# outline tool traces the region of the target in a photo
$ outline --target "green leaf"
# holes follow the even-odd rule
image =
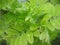
[[[3,1],[5,0],[0,0],[0,7],[4,8],[5,7],[9,6],[9,7],[17,0],[7,0]]]
[[[43,11],[49,15],[55,15],[56,11],[55,6],[48,2],[48,3],[45,4],[40,7],[42,10],[45,10]],[[47,7],[47,5],[48,5],[48,6]]]
[[[35,43],[34,42],[34,40],[33,33],[32,32],[27,32],[26,35],[27,41],[31,44]]]
[[[60,4],[60,0],[51,0],[51,3],[56,4],[54,5]]]
[[[10,41],[10,45],[15,45],[15,42],[16,38],[11,38]]]
[[[24,34],[20,35],[22,36],[18,35],[15,39],[11,39],[10,45],[27,45],[26,35]]]
[[[46,14],[43,18],[40,23],[41,23],[41,25],[45,26],[48,21],[53,15]]]
[[[48,23],[47,21],[46,26],[50,31],[55,31],[55,27],[49,22]]]
[[[18,0],[0,0],[0,37],[1,35],[0,40],[3,38],[4,39],[8,39],[6,40],[10,42],[6,42],[10,44],[7,45],[30,45],[28,44],[33,45],[50,45],[47,43],[51,43],[49,42],[54,39],[54,37],[55,39],[57,35],[57,31],[60,30],[60,16],[59,18],[60,14],[60,5],[53,5],[52,3],[58,4],[57,3],[59,4],[60,1],[57,0],[53,1],[55,0],[50,0],[54,2],[51,3],[47,1],[49,0],[26,0],[28,1],[24,0],[27,2],[18,2]],[[7,13],[4,12],[7,11]],[[3,12],[4,14],[5,15],[2,14]],[[39,36],[39,40],[38,38]]]
[[[19,45],[27,45],[27,41],[26,36],[27,35],[23,34],[19,37],[21,38],[17,40],[21,40],[19,42]]]
[[[43,41],[43,42],[50,43],[50,38],[49,34],[47,30],[44,31],[40,34],[39,39]]]
[[[33,35],[36,37],[39,37],[40,35],[40,33],[37,29],[34,33],[33,31]]]
[[[60,30],[60,22],[56,19],[52,20],[50,20],[51,24],[57,29]]]
[[[48,0],[38,0],[39,5],[43,5],[43,4],[47,3]]]
[[[30,30],[35,31],[33,30],[38,30],[38,25],[37,24],[33,24],[30,26]]]
[[[54,14],[59,15],[60,15],[60,5],[56,5],[56,13]]]
[[[30,15],[26,17],[25,20],[26,21],[27,21],[32,17]]]

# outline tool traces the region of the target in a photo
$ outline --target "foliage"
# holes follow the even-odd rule
[[[56,1],[54,0],[49,1],[49,0],[27,0],[27,1],[22,1],[22,2],[19,2],[18,0],[0,0],[0,42],[3,39],[6,40],[7,42],[6,42],[8,45],[51,45],[51,41],[54,40],[56,38],[57,34],[60,29],[60,5],[59,5],[60,2],[58,1],[57,2],[59,2],[59,3],[56,3]]]

